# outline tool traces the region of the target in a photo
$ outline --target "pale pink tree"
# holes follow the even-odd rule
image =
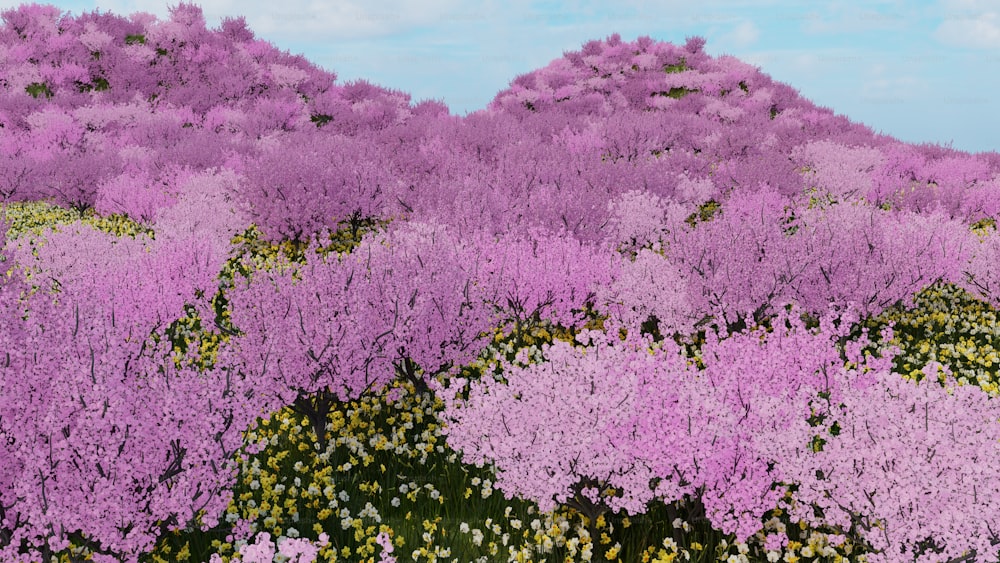
[[[511,363],[502,358],[502,380],[486,377],[470,382],[456,378],[441,394],[446,398],[445,431],[449,445],[462,453],[465,462],[495,467],[497,485],[509,499],[515,496],[536,502],[543,512],[561,506],[573,507],[589,518],[592,534],[596,528],[596,518],[607,511],[642,514],[655,494],[649,483],[657,474],[652,465],[632,454],[618,434],[626,435],[625,427],[633,428],[644,384],[659,377],[676,383],[675,394],[686,398],[685,386],[694,382],[683,377],[686,372],[685,360],[673,350],[651,354],[643,349],[648,342],[638,338],[627,344],[616,343],[601,331],[582,331],[577,337],[577,346],[560,340],[542,347],[546,362],[531,364],[520,358]],[[683,400],[670,402],[682,409],[664,408],[659,420],[678,446],[694,451],[704,446],[694,437],[681,430],[687,426]],[[684,483],[673,492],[680,493],[690,490]],[[611,497],[606,493],[612,487],[619,492]]]
[[[567,327],[580,327],[586,322],[585,313],[586,306],[592,303],[598,288],[611,282],[613,269],[620,261],[613,252],[594,244],[583,242],[563,232],[548,232],[539,228],[525,233],[514,232],[499,236],[478,235],[473,244],[484,259],[479,271],[479,277],[485,301],[493,308],[499,324],[507,330],[525,327],[544,321]]]
[[[4,310],[22,312],[4,316],[0,331],[9,359],[0,370],[2,396],[18,398],[0,406],[0,435],[4,435],[1,552],[5,560],[45,559],[68,546],[71,534],[79,533],[97,562],[134,561],[168,531],[192,525],[214,526],[230,498],[235,471],[233,456],[242,443],[242,432],[262,413],[251,382],[226,369],[204,371],[193,367],[193,357],[175,359],[171,341],[164,336],[165,329],[215,276],[201,263],[195,241],[153,243],[140,239],[120,239],[76,225],[61,233],[49,233],[37,256],[15,251],[41,288],[24,302],[21,293],[4,291]]]
[[[845,393],[819,411],[826,416],[822,426],[827,433],[821,452],[802,447],[785,449],[776,460],[800,485],[792,515],[807,522],[835,524],[864,538],[871,545],[870,561],[964,561],[974,557],[996,562],[1000,537],[995,526],[1000,513],[997,458],[1000,439],[1000,413],[995,402],[977,386],[958,386],[946,368],[932,361],[924,370],[925,377],[917,383],[903,379],[886,367],[866,373],[860,370],[841,370],[836,376]],[[945,386],[938,383],[938,375],[946,376]]]
[[[976,247],[968,226],[939,213],[919,214],[908,211],[890,212],[857,203],[847,203],[799,211],[799,229],[789,238],[790,244],[785,255],[800,268],[789,293],[802,308],[821,315],[827,307],[853,304],[863,316],[875,316],[896,303],[911,304],[913,296],[928,286],[941,281],[960,283],[964,281],[963,273]]]
[[[326,445],[327,415],[341,404],[382,388],[394,378],[392,336],[399,319],[395,312],[381,307],[383,297],[378,288],[378,277],[386,272],[370,271],[366,253],[351,253],[341,257],[332,254],[324,260],[312,245],[306,250],[307,262],[303,265],[286,264],[276,269],[254,273],[249,280],[239,278],[226,295],[231,307],[231,322],[238,332],[231,337],[233,368],[260,384],[269,412],[290,404],[310,418],[322,450]]]

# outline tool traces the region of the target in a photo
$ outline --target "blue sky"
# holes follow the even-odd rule
[[[706,37],[708,53],[733,55],[757,66],[777,80],[788,83],[816,103],[906,141],[942,143],[970,152],[1000,150],[1000,1],[996,0],[693,0],[617,0],[613,2],[506,0],[475,2],[463,0],[205,0],[199,3],[210,27],[216,27],[224,16],[244,16],[257,36],[337,73],[339,82],[361,78],[410,93],[414,100],[440,99],[458,116],[482,108],[516,76],[545,65],[568,50],[578,50],[584,42],[617,32],[627,41],[643,35],[680,44],[689,35]],[[75,14],[96,9],[123,14],[146,11],[165,19],[174,0],[66,0],[50,3]],[[13,7],[21,2],[0,0],[0,7]]]

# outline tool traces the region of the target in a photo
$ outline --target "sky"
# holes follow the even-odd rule
[[[705,51],[712,55],[730,54],[756,66],[774,79],[789,84],[813,102],[907,142],[940,144],[971,152],[1000,150],[1000,0],[618,0],[612,1],[470,0],[198,0],[210,28],[218,27],[223,17],[243,16],[256,36],[335,73],[339,82],[361,79],[409,93],[414,102],[426,99],[442,100],[455,116],[482,109],[517,76],[539,68],[592,40],[618,33],[628,42],[642,36],[678,44],[695,35],[706,38]],[[121,14],[148,12],[165,20],[178,0],[63,0],[49,3],[75,15],[96,10]],[[0,9],[18,6],[18,1],[0,0]]]

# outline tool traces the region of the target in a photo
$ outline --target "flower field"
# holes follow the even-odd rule
[[[805,100],[793,88],[732,57],[710,57],[701,38],[672,43],[608,36],[515,79],[484,110],[457,118],[443,105],[361,81],[338,83],[336,75],[257,39],[241,17],[209,30],[199,7],[180,3],[165,22],[144,14],[65,16],[52,6],[26,5],[0,13],[0,560],[5,562],[536,562],[959,562],[1000,560],[1000,232],[1000,155],[902,143]]]

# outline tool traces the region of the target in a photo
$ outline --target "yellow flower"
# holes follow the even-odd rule
[[[654,563],[672,563],[677,556],[677,553],[668,553],[666,550],[660,549],[656,559],[651,562]]]

